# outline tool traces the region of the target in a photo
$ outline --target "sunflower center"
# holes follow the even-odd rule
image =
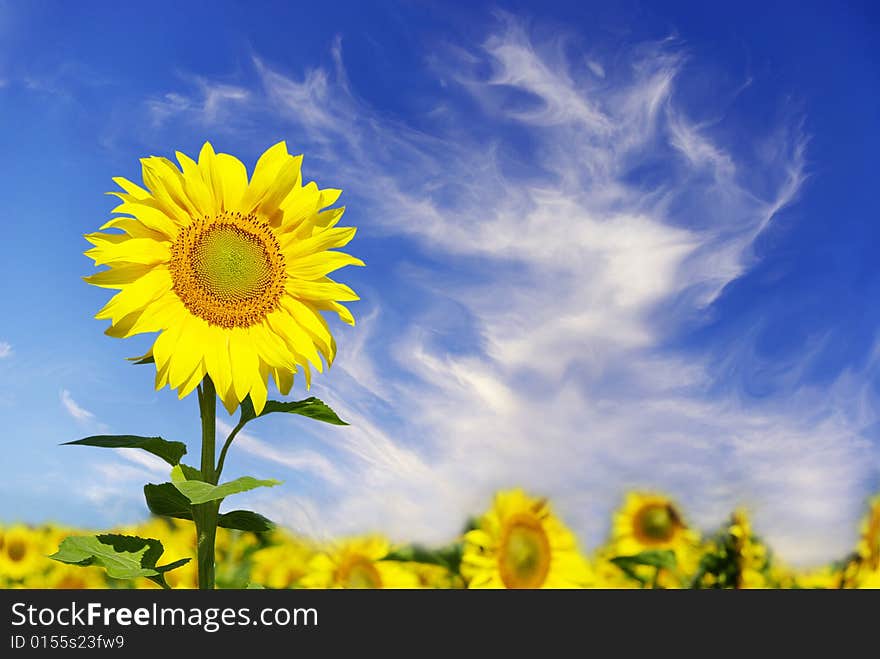
[[[182,230],[172,247],[169,267],[172,277],[174,291],[189,311],[210,324],[226,328],[250,326],[259,322],[278,307],[285,281],[284,258],[271,226],[253,216],[226,212],[216,216],[197,219]]]
[[[670,506],[661,504],[648,504],[637,513],[635,521],[635,533],[639,540],[646,544],[666,542],[672,538],[679,523],[675,512]]]
[[[27,555],[27,546],[25,542],[17,539],[13,539],[7,543],[6,551],[10,560],[14,562],[19,562]]]
[[[551,551],[547,536],[539,520],[528,514],[519,514],[512,517],[506,524],[502,534],[499,559],[499,567],[502,580],[507,588],[539,588],[544,582],[549,571]]]
[[[382,588],[382,581],[377,569],[367,558],[356,556],[346,560],[339,569],[337,576],[338,581],[344,588],[375,589]]]

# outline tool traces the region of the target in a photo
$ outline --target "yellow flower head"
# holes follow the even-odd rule
[[[465,534],[465,545],[460,569],[470,588],[581,588],[592,580],[590,567],[578,551],[575,536],[552,512],[546,500],[531,498],[520,489],[497,493],[492,509],[479,520],[479,527]]]
[[[85,238],[95,246],[85,253],[98,265],[110,268],[85,278],[91,285],[120,290],[95,316],[112,322],[106,333],[119,339],[146,332],[159,332],[148,354],[156,361],[156,389],[169,385],[184,398],[208,375],[230,414],[249,395],[258,414],[264,408],[270,374],[283,395],[290,391],[294,375],[301,368],[308,388],[313,367],[321,371],[335,359],[336,345],[321,311],[333,311],[348,324],[355,324],[352,314],[341,302],[359,299],[350,288],[329,278],[328,273],[347,265],[364,265],[359,259],[332,249],[345,246],[355,235],[354,227],[337,227],[345,207],[328,209],[339,197],[341,190],[319,188],[312,182],[302,186],[301,156],[290,156],[283,141],[268,149],[257,162],[249,181],[245,166],[231,154],[216,153],[208,142],[202,148],[197,162],[178,152],[179,168],[167,158],[153,157],[141,159],[144,188],[121,177],[113,178],[124,192],[111,192],[123,202],[112,211],[121,214],[100,227],[119,232],[89,234]]]
[[[274,589],[293,587],[308,572],[310,560],[314,554],[314,550],[310,545],[295,539],[284,538],[281,543],[260,549],[254,552],[250,558],[252,562],[252,568],[250,578],[252,582]]]
[[[647,493],[629,493],[623,506],[614,516],[612,535],[612,542],[618,555],[630,555],[652,549],[668,549],[677,550],[695,545],[698,535],[687,526],[678,508],[670,498],[659,494]]]
[[[391,551],[391,545],[386,539],[376,536],[370,536],[341,542],[330,548],[315,555],[309,562],[307,575],[301,579],[300,584],[308,588],[357,588],[366,589],[389,588],[418,588],[420,584],[417,575],[404,567],[397,561],[383,560]]]
[[[16,581],[42,571],[50,567],[51,562],[46,557],[47,553],[43,540],[43,534],[36,530],[32,530],[22,524],[8,527],[3,534],[3,542],[0,548],[0,584],[5,580]]]

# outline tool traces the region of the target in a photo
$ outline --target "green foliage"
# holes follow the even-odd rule
[[[219,485],[214,485],[200,480],[188,479],[178,464],[171,470],[172,484],[188,499],[191,504],[201,504],[213,501],[221,500],[230,495],[251,490],[260,487],[272,487],[277,485],[281,482],[273,479],[259,480],[249,476],[245,476]]]
[[[241,404],[241,424],[245,423],[258,417],[273,413],[284,413],[297,414],[330,424],[343,426],[349,424],[342,420],[338,416],[331,408],[318,398],[312,397],[299,401],[288,402],[268,401],[260,415],[256,415],[253,405],[249,396]]]
[[[190,559],[183,559],[159,567],[157,563],[165,549],[159,540],[114,534],[105,534],[95,536],[71,536],[63,540],[57,552],[48,558],[61,562],[83,566],[98,565],[104,567],[110,577],[121,579],[133,579],[139,577],[146,577],[164,588],[168,588],[164,573],[186,564]]]
[[[463,545],[459,542],[444,547],[432,550],[421,545],[410,545],[396,549],[386,556],[385,560],[425,563],[443,566],[453,573],[459,574],[463,551]]]
[[[639,573],[638,566],[647,566],[655,568],[652,585],[656,588],[659,575],[662,569],[673,571],[678,567],[675,552],[671,550],[647,550],[634,555],[624,556],[618,556],[609,560],[619,568],[629,577],[640,583],[643,587],[648,584],[649,578]]]
[[[127,360],[131,362],[135,365],[139,365],[152,364],[156,362],[152,354],[148,354],[139,357],[127,358]]]
[[[144,486],[144,493],[147,505],[151,512],[157,515],[193,521],[192,504],[186,496],[171,482],[161,484],[148,484]],[[218,515],[218,526],[231,529],[261,533],[267,532],[274,528],[274,523],[260,514],[245,510],[235,510]]]
[[[187,452],[187,447],[183,442],[169,441],[159,437],[145,437],[129,435],[99,435],[65,443],[62,445],[79,445],[108,448],[138,448],[146,451],[162,459],[172,466],[177,465]]]

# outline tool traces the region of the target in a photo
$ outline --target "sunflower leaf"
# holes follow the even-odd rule
[[[191,559],[181,559],[165,566],[158,566],[157,562],[165,550],[160,540],[115,534],[104,534],[95,536],[71,536],[64,539],[57,552],[48,558],[61,562],[85,566],[98,565],[104,567],[109,577],[121,579],[133,579],[139,577],[146,577],[164,588],[168,587],[163,574],[186,563]]]
[[[62,445],[80,445],[109,448],[139,448],[155,455],[173,466],[178,464],[183,455],[187,453],[187,447],[183,442],[169,441],[159,437],[146,437],[127,435],[99,435],[65,443]]]
[[[172,469],[171,476],[173,485],[194,505],[206,503],[211,501],[220,500],[230,495],[251,490],[260,487],[272,487],[280,484],[281,482],[273,479],[259,480],[249,476],[245,476],[216,486],[200,480],[189,479],[184,475],[184,471],[177,465]]]
[[[155,360],[152,354],[149,354],[138,357],[126,358],[128,362],[129,361],[134,365],[142,365],[155,363]]]
[[[349,424],[341,419],[328,405],[316,397],[312,397],[299,401],[284,402],[268,400],[261,414],[256,415],[252,402],[249,396],[241,404],[241,422],[245,423],[258,417],[277,412],[297,414],[330,424],[344,426]]]
[[[193,505],[185,495],[172,483],[148,484],[144,486],[144,493],[148,508],[154,514],[179,519],[192,520],[193,516],[191,506]],[[272,521],[257,513],[245,510],[234,510],[218,515],[218,526],[225,528],[259,533],[268,532],[275,526]]]
[[[192,520],[191,502],[171,483],[164,483],[160,484],[145,484],[144,489],[145,500],[149,509],[153,514],[180,519]]]
[[[647,550],[637,554],[628,556],[618,556],[611,559],[610,561],[626,571],[625,567],[630,568],[637,565],[643,565],[674,570],[677,564],[676,559],[675,552],[671,550]]]
[[[255,512],[244,510],[234,510],[219,515],[218,520],[218,525],[225,528],[260,533],[268,532],[274,528],[274,523],[265,517]]]
[[[456,543],[437,549],[429,549],[420,545],[410,545],[398,548],[387,555],[383,560],[424,563],[439,565],[455,573],[459,572],[462,557],[463,547],[461,543]]]

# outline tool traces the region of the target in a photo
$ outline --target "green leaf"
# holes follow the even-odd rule
[[[183,475],[186,480],[202,480],[202,475],[200,470],[181,462],[178,466],[180,467]]]
[[[182,442],[168,441],[159,437],[144,437],[128,435],[99,435],[65,443],[62,445],[80,445],[109,448],[139,448],[159,457],[173,466],[177,464],[187,451],[186,445]]]
[[[153,514],[185,520],[192,520],[193,516],[191,508],[192,504],[187,497],[182,494],[172,482],[161,484],[148,484],[144,486],[144,493],[148,508]],[[274,523],[260,514],[245,510],[235,510],[218,515],[218,526],[231,529],[260,533],[267,532],[274,528]]]
[[[164,577],[164,573],[187,563],[190,559],[181,559],[165,566],[157,566],[158,561],[164,551],[164,547],[159,540],[114,534],[105,534],[96,536],[71,536],[64,539],[57,552],[48,558],[61,562],[85,566],[98,565],[104,567],[109,577],[121,579],[148,578],[164,588],[168,587]]]
[[[338,416],[331,408],[318,398],[312,397],[299,401],[288,402],[268,401],[260,415],[256,414],[249,396],[241,404],[241,421],[245,423],[255,418],[278,412],[296,414],[334,425],[350,425],[338,417]]]
[[[675,552],[671,550],[648,550],[634,555],[613,557],[611,561],[626,571],[624,566],[631,568],[637,565],[646,565],[658,568],[662,568],[674,570],[677,564],[676,559]]]
[[[259,480],[249,476],[242,477],[219,485],[214,485],[200,480],[186,479],[183,471],[178,464],[172,470],[171,475],[174,486],[193,504],[200,504],[224,498],[233,494],[251,490],[260,487],[271,487],[277,485],[281,482],[273,479]]]
[[[463,549],[462,544],[457,543],[438,549],[429,549],[419,545],[411,545],[399,548],[388,554],[384,560],[389,560],[435,564],[442,566],[455,573],[459,572]]]
[[[125,358],[131,362],[135,365],[140,365],[156,363],[152,354],[148,354],[139,357]]]
[[[148,508],[154,514],[181,519],[192,520],[191,502],[171,483],[164,483],[160,484],[145,484],[144,493]]]
[[[218,526],[226,528],[259,533],[268,532],[274,528],[275,524],[265,517],[255,512],[244,510],[236,510],[226,513],[220,514],[218,518]]]

